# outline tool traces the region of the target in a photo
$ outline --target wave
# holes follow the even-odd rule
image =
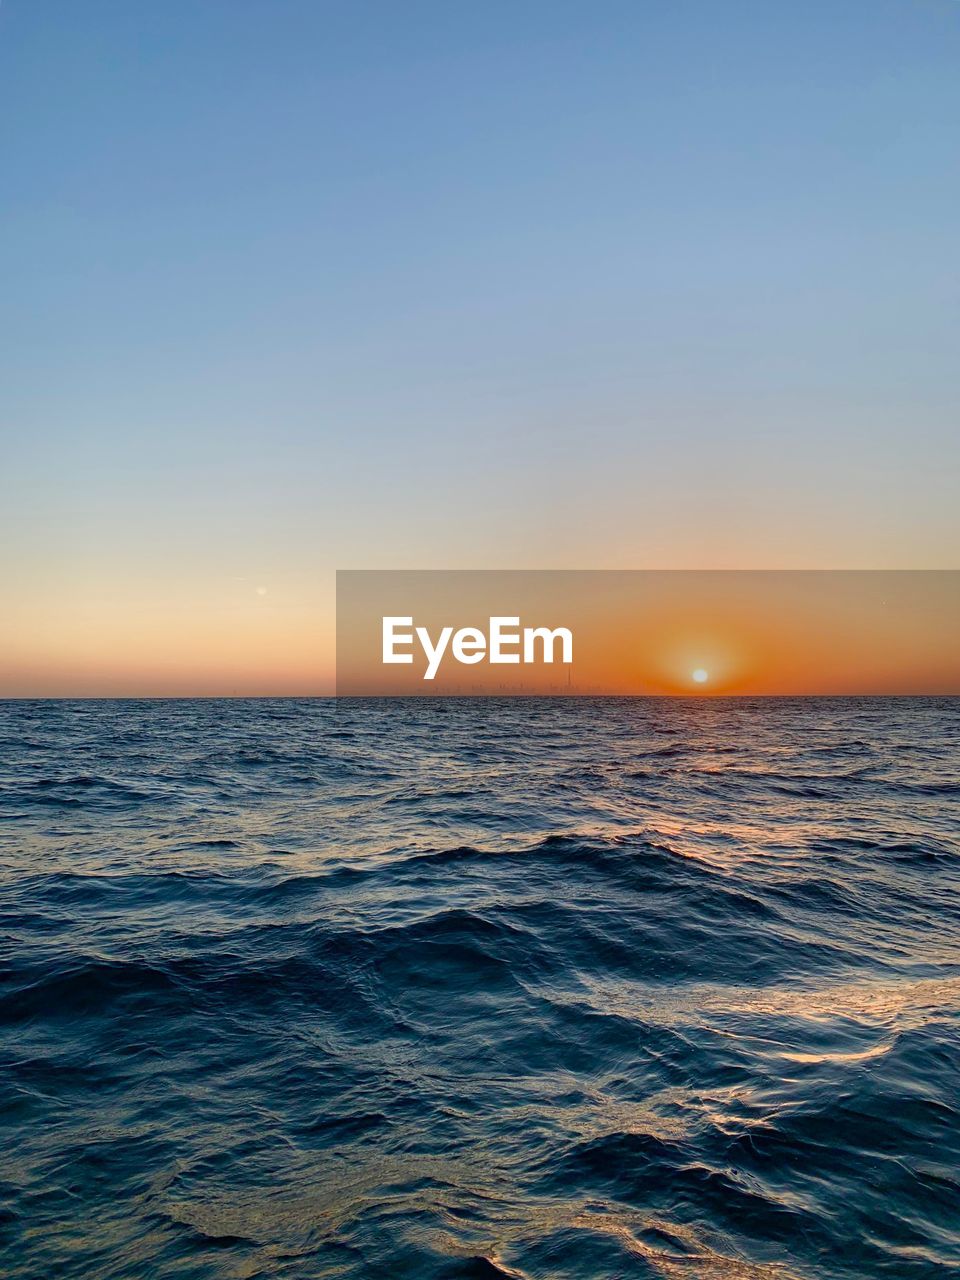
[[[960,1267],[960,1121],[955,1070],[960,1037],[960,737],[954,701],[926,700],[665,704],[623,700],[342,704],[308,701],[0,705],[0,816],[6,818],[0,854],[0,1093],[8,1128],[0,1257],[6,1277],[371,1277],[597,1280],[629,1275],[718,1280],[926,1280]]]

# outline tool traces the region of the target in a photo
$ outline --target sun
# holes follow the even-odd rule
[[[691,677],[694,682],[700,684],[706,683],[709,677],[709,674],[705,668],[696,668],[691,673]]]

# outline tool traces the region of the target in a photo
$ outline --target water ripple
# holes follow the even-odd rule
[[[416,1278],[806,1280],[942,1277],[960,1268],[960,1107],[956,1083],[960,1024],[960,706],[957,700],[618,700],[435,702],[215,701],[0,703],[0,1047],[0,1084],[6,1155],[0,1181],[0,1254],[5,1277]]]

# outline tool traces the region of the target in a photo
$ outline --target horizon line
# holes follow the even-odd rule
[[[884,692],[731,693],[625,693],[607,692],[585,693],[522,693],[332,694],[305,693],[299,694],[112,694],[0,695],[0,703],[21,702],[259,701],[424,701],[511,701],[526,700],[575,701],[607,699],[705,702],[763,700],[805,700],[898,699],[903,700],[960,699],[960,692]]]

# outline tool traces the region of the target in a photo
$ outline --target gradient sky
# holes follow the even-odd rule
[[[0,9],[0,584],[0,693],[324,692],[332,677],[335,567],[956,567],[960,562],[960,287],[960,5],[950,0],[692,2],[325,3],[320,0],[4,1]]]

